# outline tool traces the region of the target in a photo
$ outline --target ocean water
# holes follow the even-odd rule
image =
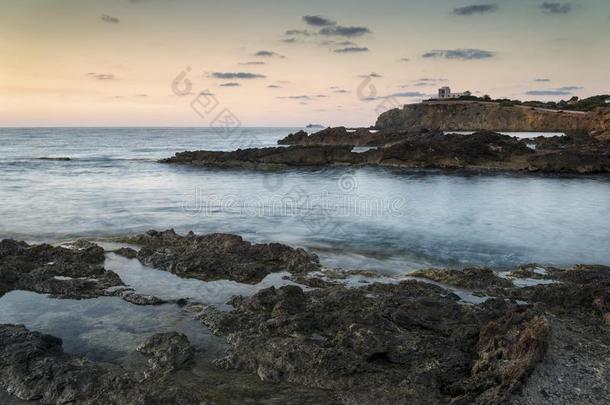
[[[413,171],[370,168],[345,168],[267,172],[210,169],[156,163],[180,151],[201,149],[226,150],[252,146],[274,146],[277,140],[301,128],[247,128],[231,133],[199,128],[94,128],[0,129],[0,238],[13,238],[35,242],[59,242],[82,236],[101,237],[172,228],[179,232],[223,232],[236,233],[256,242],[276,241],[310,249],[319,255],[324,265],[348,268],[376,269],[396,275],[424,266],[488,266],[500,269],[531,262],[561,266],[582,263],[610,264],[610,180],[608,176],[569,177],[501,174],[444,173],[439,171]],[[68,157],[72,160],[40,160],[44,158]]]

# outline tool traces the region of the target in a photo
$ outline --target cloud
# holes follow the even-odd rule
[[[109,80],[113,80],[115,79],[115,75],[113,74],[105,74],[99,73],[91,72],[87,74],[90,77],[96,80],[104,81]]]
[[[333,51],[336,53],[354,53],[367,52],[370,50],[366,47],[344,47],[346,48],[342,48],[336,49]]]
[[[295,95],[293,96],[288,96],[276,97],[279,99],[284,99],[301,100],[312,100],[312,97],[305,95]]]
[[[268,85],[267,88],[276,89],[278,89],[283,88],[281,86],[277,85]]]
[[[445,82],[448,80],[441,78],[420,78],[413,83],[413,86],[419,87],[432,86],[437,85],[440,83]],[[411,87],[408,85],[403,85],[402,88]]]
[[[228,83],[223,83],[219,85],[222,87],[236,87],[240,86],[240,84],[235,82],[226,82]]]
[[[536,82],[550,82],[550,79],[542,78],[537,78],[532,81]]]
[[[307,15],[302,17],[303,20],[309,25],[310,25],[318,27],[323,27],[332,26],[336,24],[336,22],[325,17],[324,17],[317,15]]]
[[[297,38],[291,37],[293,38],[285,38],[280,40],[280,42],[287,43],[294,43],[298,42]]]
[[[272,57],[285,58],[284,56],[277,53],[273,51],[263,50],[256,52],[254,55],[258,57],[265,57],[270,58]]]
[[[397,92],[399,93],[394,93],[390,95],[393,97],[426,97],[426,95],[422,93],[418,92]]]
[[[337,90],[333,90],[333,93],[343,94],[347,94],[351,92],[350,91],[342,89],[335,89]]]
[[[247,61],[249,62],[244,62],[238,63],[241,65],[264,65],[267,63],[263,61]]]
[[[579,90],[584,88],[580,86],[564,86],[558,88],[542,90],[532,90],[525,93],[526,95],[539,96],[565,96],[572,95],[574,91]]]
[[[319,94],[314,97],[319,98],[326,98],[329,96],[324,94],[323,94]]]
[[[483,50],[478,49],[464,48],[465,49],[442,50],[432,50],[422,55],[423,58],[437,58],[452,59],[471,60],[475,60],[491,58],[495,56],[494,52]]]
[[[463,7],[455,8],[452,13],[456,15],[463,16],[468,16],[476,14],[481,14],[490,13],[494,12],[498,10],[498,6],[493,4],[477,4],[475,5],[471,5]]]
[[[206,96],[214,96],[215,94],[208,91],[203,91],[199,93],[201,94],[199,95]]]
[[[315,33],[313,33],[307,30],[290,29],[292,30],[287,30],[285,33],[286,36],[298,36],[296,35],[304,36],[308,36],[315,35]]]
[[[209,74],[211,77],[219,79],[251,79],[266,78],[265,75],[246,72],[213,72]]]
[[[408,62],[411,60],[408,58],[404,57],[402,58],[401,58],[397,61],[402,62]]]
[[[571,4],[565,3],[549,2],[545,2],[540,5],[540,7],[544,13],[549,14],[566,14],[570,13],[573,9]]]
[[[106,23],[113,24],[118,24],[120,21],[120,19],[116,17],[111,16],[106,14],[104,14],[101,16],[101,20]]]
[[[369,74],[360,75],[357,77],[364,78],[379,78],[383,77],[383,76],[374,72],[373,72]]]
[[[338,25],[334,26],[330,26],[323,28],[318,33],[325,36],[333,36],[356,37],[363,36],[363,35],[371,33],[371,30],[365,27],[351,26],[341,26]]]

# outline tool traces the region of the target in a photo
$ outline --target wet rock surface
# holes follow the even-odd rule
[[[240,236],[227,234],[196,235],[192,232],[183,237],[172,230],[162,232],[150,231],[142,235],[126,238],[127,242],[142,246],[141,250],[137,253],[137,258],[144,264],[170,272],[182,277],[195,278],[206,281],[225,279],[245,283],[256,284],[271,273],[285,271],[295,274],[304,274],[319,269],[318,257],[301,249],[296,249],[278,243],[260,244],[253,244],[244,240]]]
[[[226,336],[230,346],[228,355],[217,362],[222,367],[242,369],[255,373],[264,381],[285,381],[338,391],[344,402],[352,403],[503,403],[518,388],[545,353],[549,336],[548,322],[533,310],[498,300],[475,306],[460,305],[458,297],[439,287],[415,281],[406,281],[396,285],[375,284],[357,289],[333,287],[305,292],[294,286],[266,289],[249,298],[233,299],[234,311],[225,314],[208,307],[199,317],[217,333]]]
[[[114,273],[103,269],[104,253],[102,248],[89,242],[80,242],[71,249],[46,245],[29,245],[25,243],[12,240],[1,240],[0,245],[0,295],[12,290],[23,290],[49,294],[53,296],[68,298],[91,298],[104,295],[107,288],[122,285],[120,278]]]
[[[170,332],[155,335],[137,348],[137,351],[148,357],[149,370],[145,371],[144,378],[150,378],[155,375],[164,375],[187,367],[192,363],[194,356],[194,350],[191,346],[188,339],[185,335],[174,332]]]
[[[79,356],[64,353],[61,339],[52,336],[30,331],[20,325],[0,325],[0,388],[19,399],[47,404],[62,404],[66,403],[85,404],[178,404],[182,405],[208,403],[186,391],[167,384],[160,378],[150,378],[144,383],[134,375],[117,366],[89,361]],[[167,374],[180,366],[189,350],[188,342],[180,339],[168,339],[168,335],[152,336],[142,349],[155,360],[150,363],[149,375]]]
[[[610,143],[598,140],[588,135],[573,135],[567,140],[560,139],[548,140],[524,140],[488,131],[475,132],[471,135],[447,134],[438,131],[389,129],[373,133],[363,129],[352,133],[343,127],[327,129],[311,135],[302,133],[292,134],[280,143],[295,143],[298,146],[256,149],[247,149],[230,152],[214,152],[202,151],[177,153],[175,157],[164,159],[163,163],[180,163],[211,167],[224,167],[258,169],[276,169],[300,167],[337,166],[374,166],[408,168],[492,170],[581,174],[610,172]],[[379,148],[360,153],[352,152],[352,146],[383,145]],[[536,151],[527,145],[536,144]]]

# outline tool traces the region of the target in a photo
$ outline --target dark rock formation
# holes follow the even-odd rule
[[[308,273],[319,269],[319,261],[317,256],[308,253],[302,249],[295,249],[278,243],[262,244],[252,244],[235,235],[225,234],[196,235],[191,232],[185,236],[180,236],[172,230],[162,232],[150,231],[145,234],[123,239],[127,242],[143,246],[137,256],[140,261],[147,265],[171,272],[182,277],[196,278],[206,281],[225,279],[246,283],[258,283],[270,273],[285,271],[296,274]]]
[[[185,163],[213,167],[233,167],[269,169],[288,167],[298,167],[352,164],[363,158],[359,154],[351,153],[351,146],[293,146],[279,148],[241,149],[230,152],[206,151],[189,151],[178,153],[172,158],[161,160],[162,163]]]
[[[491,132],[478,132],[471,135],[445,134],[441,132],[391,130],[381,131],[376,140],[386,146],[360,153],[351,152],[352,146],[339,146],[334,143],[347,142],[360,144],[356,136],[344,138],[345,128],[330,128],[306,138],[300,135],[293,137],[295,142],[327,143],[331,146],[299,146],[240,150],[232,152],[184,152],[162,162],[169,163],[187,163],[201,166],[267,169],[274,168],[337,166],[382,166],[386,167],[497,170],[566,173],[610,173],[610,143],[596,140],[588,135],[574,136],[566,140],[524,140]],[[534,150],[528,147],[528,143],[540,144],[540,149]]]
[[[220,366],[252,371],[265,381],[288,381],[308,386],[337,390],[346,403],[477,403],[494,404],[505,403],[544,355],[550,331],[545,319],[531,310],[499,300],[492,300],[480,305],[470,306],[458,304],[458,297],[439,287],[415,281],[406,281],[396,285],[375,284],[357,289],[333,287],[305,292],[294,286],[262,290],[253,297],[233,299],[235,310],[226,314],[208,307],[199,317],[217,333],[227,336],[230,348],[226,357],[219,361]]]
[[[73,403],[83,405],[106,404],[126,404],[143,405],[162,404],[191,405],[204,403],[199,399],[164,383],[163,379],[149,378],[144,384],[122,369],[112,365],[92,362],[78,356],[64,353],[61,339],[51,336],[29,331],[21,325],[0,325],[0,388],[12,395],[25,401],[38,401],[45,404],[60,404]],[[183,364],[187,360],[190,347],[181,337],[165,335],[152,337],[142,350],[152,358],[150,375],[165,375]]]
[[[12,240],[1,240],[0,245],[0,295],[15,289],[44,293],[63,298],[91,298],[104,295],[107,288],[122,285],[120,278],[115,273],[105,270],[103,266],[104,258],[104,252],[102,248],[89,242],[80,242],[71,249],[46,245],[30,245]]]
[[[138,252],[135,250],[131,248],[125,247],[123,247],[112,251],[116,254],[130,259],[134,259],[138,257],[137,256]]]

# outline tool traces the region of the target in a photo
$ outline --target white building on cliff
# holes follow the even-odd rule
[[[445,86],[438,89],[438,95],[437,99],[441,100],[448,99],[455,99],[459,98],[463,96],[471,96],[471,93],[468,91],[461,93],[452,93],[450,88],[451,87]]]

